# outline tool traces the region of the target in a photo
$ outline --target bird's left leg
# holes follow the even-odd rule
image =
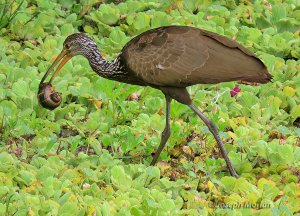
[[[170,107],[171,101],[172,99],[166,94],[165,93],[166,103],[166,124],[161,136],[161,141],[159,146],[156,152],[150,165],[154,166],[156,163],[160,154],[164,147],[166,143],[169,138],[171,133],[170,126]]]
[[[217,142],[218,146],[221,151],[222,155],[224,158],[226,162],[228,168],[231,175],[237,178],[238,176],[238,175],[234,169],[227,155],[227,153],[223,143],[219,136],[217,126],[209,119],[193,104],[189,105],[189,106],[202,120],[207,126]]]

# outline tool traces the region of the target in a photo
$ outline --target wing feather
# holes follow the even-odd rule
[[[191,27],[181,26],[169,26],[150,30],[141,34],[133,39],[123,48],[122,57],[128,69],[132,71],[137,77],[150,85],[159,86],[184,87],[198,83],[214,83],[237,80],[253,81],[259,81],[259,79],[270,79],[270,75],[267,71],[263,63],[252,53],[236,42],[227,38],[214,33]]]

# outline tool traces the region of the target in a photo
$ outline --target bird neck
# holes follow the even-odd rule
[[[89,52],[85,53],[84,55],[88,60],[90,65],[95,72],[99,75],[105,78],[109,78],[119,71],[120,69],[120,61],[119,57],[112,61],[108,61],[103,58],[99,50],[98,49],[94,49]]]

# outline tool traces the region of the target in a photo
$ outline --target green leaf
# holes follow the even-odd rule
[[[77,215],[78,211],[78,207],[79,207],[77,203],[73,203],[70,202],[66,203],[59,209],[59,215],[69,216],[76,215]]]
[[[298,118],[299,116],[300,118],[300,105],[298,105],[294,107],[291,111],[292,112],[290,112],[293,119],[294,120]]]
[[[19,112],[19,110],[16,104],[12,101],[2,100],[4,101],[0,102],[0,112],[1,116],[5,115],[6,116],[14,116],[18,114]]]
[[[95,34],[96,32],[96,30],[92,27],[89,25],[85,25],[84,27],[84,31],[89,34]]]
[[[238,33],[238,40],[242,41],[243,43],[247,43],[248,41],[255,42],[259,42],[259,38],[260,39],[262,35],[261,31],[257,30],[259,29],[245,27],[243,26]]]
[[[288,145],[281,145],[275,142],[273,142],[269,144],[269,149],[268,154],[270,162],[275,164],[279,164],[281,163],[291,165],[295,162],[294,150],[292,146]]]
[[[47,144],[44,150],[45,153],[48,153],[52,148],[56,142],[54,140],[50,140]]]
[[[286,8],[280,5],[273,5],[272,8],[272,19],[271,19],[273,23],[275,23],[284,18],[287,16],[286,12]]]
[[[281,101],[280,98],[272,96],[268,98],[270,99],[268,100],[270,105],[269,108],[270,109],[272,114],[275,114],[279,112],[279,109],[282,103],[282,99]]]
[[[21,170],[19,173],[21,178],[28,187],[35,179],[34,174],[30,172],[25,170]]]
[[[6,215],[4,214],[8,211],[6,211],[7,209],[7,205],[2,203],[0,203],[0,214],[2,215]]]
[[[245,92],[245,94],[244,92],[240,98],[239,97],[240,102],[243,107],[250,108],[255,105],[255,104],[259,102],[258,98],[256,96],[249,92]]]
[[[19,97],[21,98],[25,98],[28,97],[28,83],[23,80],[24,79],[19,79],[18,81],[14,83],[12,87],[12,91]]]
[[[170,24],[169,20],[170,18],[167,14],[159,11],[158,11],[156,12],[155,12],[151,20],[151,27],[153,28],[163,26]]]
[[[147,180],[151,181],[153,179],[159,179],[160,177],[160,171],[158,167],[147,167],[145,173],[146,171],[146,173],[150,178]]]
[[[126,174],[123,167],[121,166],[116,166],[112,168],[110,174],[111,172],[111,180],[113,185],[117,188],[121,190],[127,190],[132,187],[133,182],[130,176]]]
[[[275,185],[275,183],[271,181],[264,178],[262,178],[258,180],[257,185],[258,189],[264,192],[264,197],[265,197],[269,199],[274,199],[275,197],[280,191]]]
[[[143,32],[144,31],[148,30],[150,27],[150,20],[151,22],[150,16],[144,13],[139,13],[136,15],[131,15],[126,18],[126,20],[130,28],[132,34],[138,34]]]
[[[160,204],[163,211],[164,212],[169,213],[173,212],[174,208],[175,208],[175,204],[173,200],[171,199],[165,199],[161,200]]]
[[[54,170],[51,168],[47,166],[44,166],[40,168],[37,174],[37,178],[39,181],[43,181],[50,177],[53,177],[55,174],[55,170]]]
[[[101,4],[101,5],[96,13],[97,16],[101,22],[108,25],[112,25],[116,24],[119,20],[120,16],[120,11],[115,7],[112,6],[114,5]]]
[[[68,23],[65,23],[65,24],[61,26],[61,33],[63,36],[67,36],[73,33],[74,33],[74,29],[72,24]]]
[[[11,163],[15,162],[14,158],[9,154],[6,152],[1,152],[0,155],[0,163],[4,164],[5,163]]]
[[[283,90],[283,93],[287,96],[294,96],[295,92],[296,93],[295,89],[289,86],[285,86]]]
[[[95,138],[94,137],[90,137],[88,140],[88,144],[93,148],[97,155],[101,155],[102,151],[100,142]]]
[[[52,9],[56,6],[55,5],[53,2],[49,1],[37,0],[37,4],[39,8],[49,10],[47,9]]]
[[[228,176],[224,177],[221,179],[222,184],[224,185],[224,189],[228,192],[232,191],[234,187],[235,181],[236,183],[236,178]]]

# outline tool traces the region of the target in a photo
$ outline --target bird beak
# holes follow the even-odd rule
[[[45,80],[57,64],[60,62],[59,66],[57,68],[51,78],[48,84],[52,84],[51,83],[62,67],[70,60],[72,56],[68,55],[66,49],[63,49],[62,51],[55,60],[46,73],[42,79],[40,83],[40,84],[44,83]]]

